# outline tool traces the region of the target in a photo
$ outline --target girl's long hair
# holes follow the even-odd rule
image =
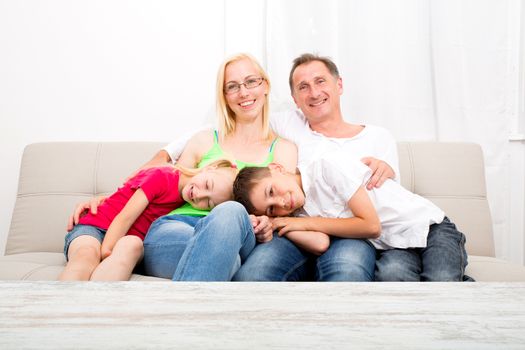
[[[174,168],[178,170],[185,175],[190,176],[194,176],[198,174],[203,170],[209,167],[224,168],[229,168],[237,170],[236,169],[236,165],[231,161],[227,159],[220,159],[215,161],[214,161],[207,164],[203,167],[199,168],[188,168],[178,164],[174,164]]]

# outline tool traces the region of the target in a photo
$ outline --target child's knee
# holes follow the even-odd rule
[[[89,236],[80,236],[73,241],[69,249],[68,256],[68,260],[81,260],[85,262],[91,262],[96,263],[100,262],[100,242],[94,238]]]
[[[138,237],[133,235],[129,235],[121,238],[116,244],[113,250],[113,254],[120,256],[121,258],[132,257],[137,259],[142,257],[144,249],[143,241]]]

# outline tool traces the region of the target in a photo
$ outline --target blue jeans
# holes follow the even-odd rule
[[[376,281],[461,281],[468,280],[473,281],[473,279],[464,274],[467,263],[467,254],[465,248],[465,237],[446,216],[442,223],[430,225],[426,248],[395,249],[378,251],[378,259],[376,263]]]
[[[216,206],[207,217],[196,217],[177,215],[170,215],[159,218],[152,224],[144,241],[144,257],[142,266],[146,275],[167,278],[178,281],[225,281],[230,280],[233,274],[254,248],[255,244],[255,238],[249,217],[243,206],[236,202],[230,201]]]
[[[103,229],[90,225],[76,224],[72,230],[67,233],[65,237],[64,252],[67,262],[68,260],[68,254],[69,248],[74,239],[80,236],[87,235],[91,236],[98,240],[102,244],[104,237],[107,230]]]
[[[374,281],[375,255],[375,249],[370,243],[364,240],[332,238],[330,248],[322,255],[318,257],[308,253],[294,245],[291,241],[274,233],[272,241],[257,245],[251,254],[234,276],[232,280],[241,281],[297,281],[313,279],[319,281]]]

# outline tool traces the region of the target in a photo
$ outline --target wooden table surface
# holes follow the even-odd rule
[[[225,349],[410,349],[525,349],[525,283],[223,283],[124,282],[108,283],[10,282],[0,282],[0,349]]]

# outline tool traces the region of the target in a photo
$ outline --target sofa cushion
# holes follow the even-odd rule
[[[34,281],[45,280],[57,280],[65,265],[66,261],[63,253],[57,253],[41,252],[39,253],[25,253],[9,255],[0,257],[0,280],[30,280]],[[143,281],[168,281],[165,279],[139,275],[140,274],[133,274],[130,280]]]
[[[525,281],[525,270],[524,266],[499,259],[485,256],[469,256],[468,259],[469,263],[466,269],[466,274],[472,277],[477,281],[482,282],[521,282]]]
[[[0,263],[2,267],[0,270],[0,280],[56,280],[63,269],[65,264],[65,259],[63,253],[57,253],[42,252],[38,253],[27,253],[8,255],[0,258]]]

